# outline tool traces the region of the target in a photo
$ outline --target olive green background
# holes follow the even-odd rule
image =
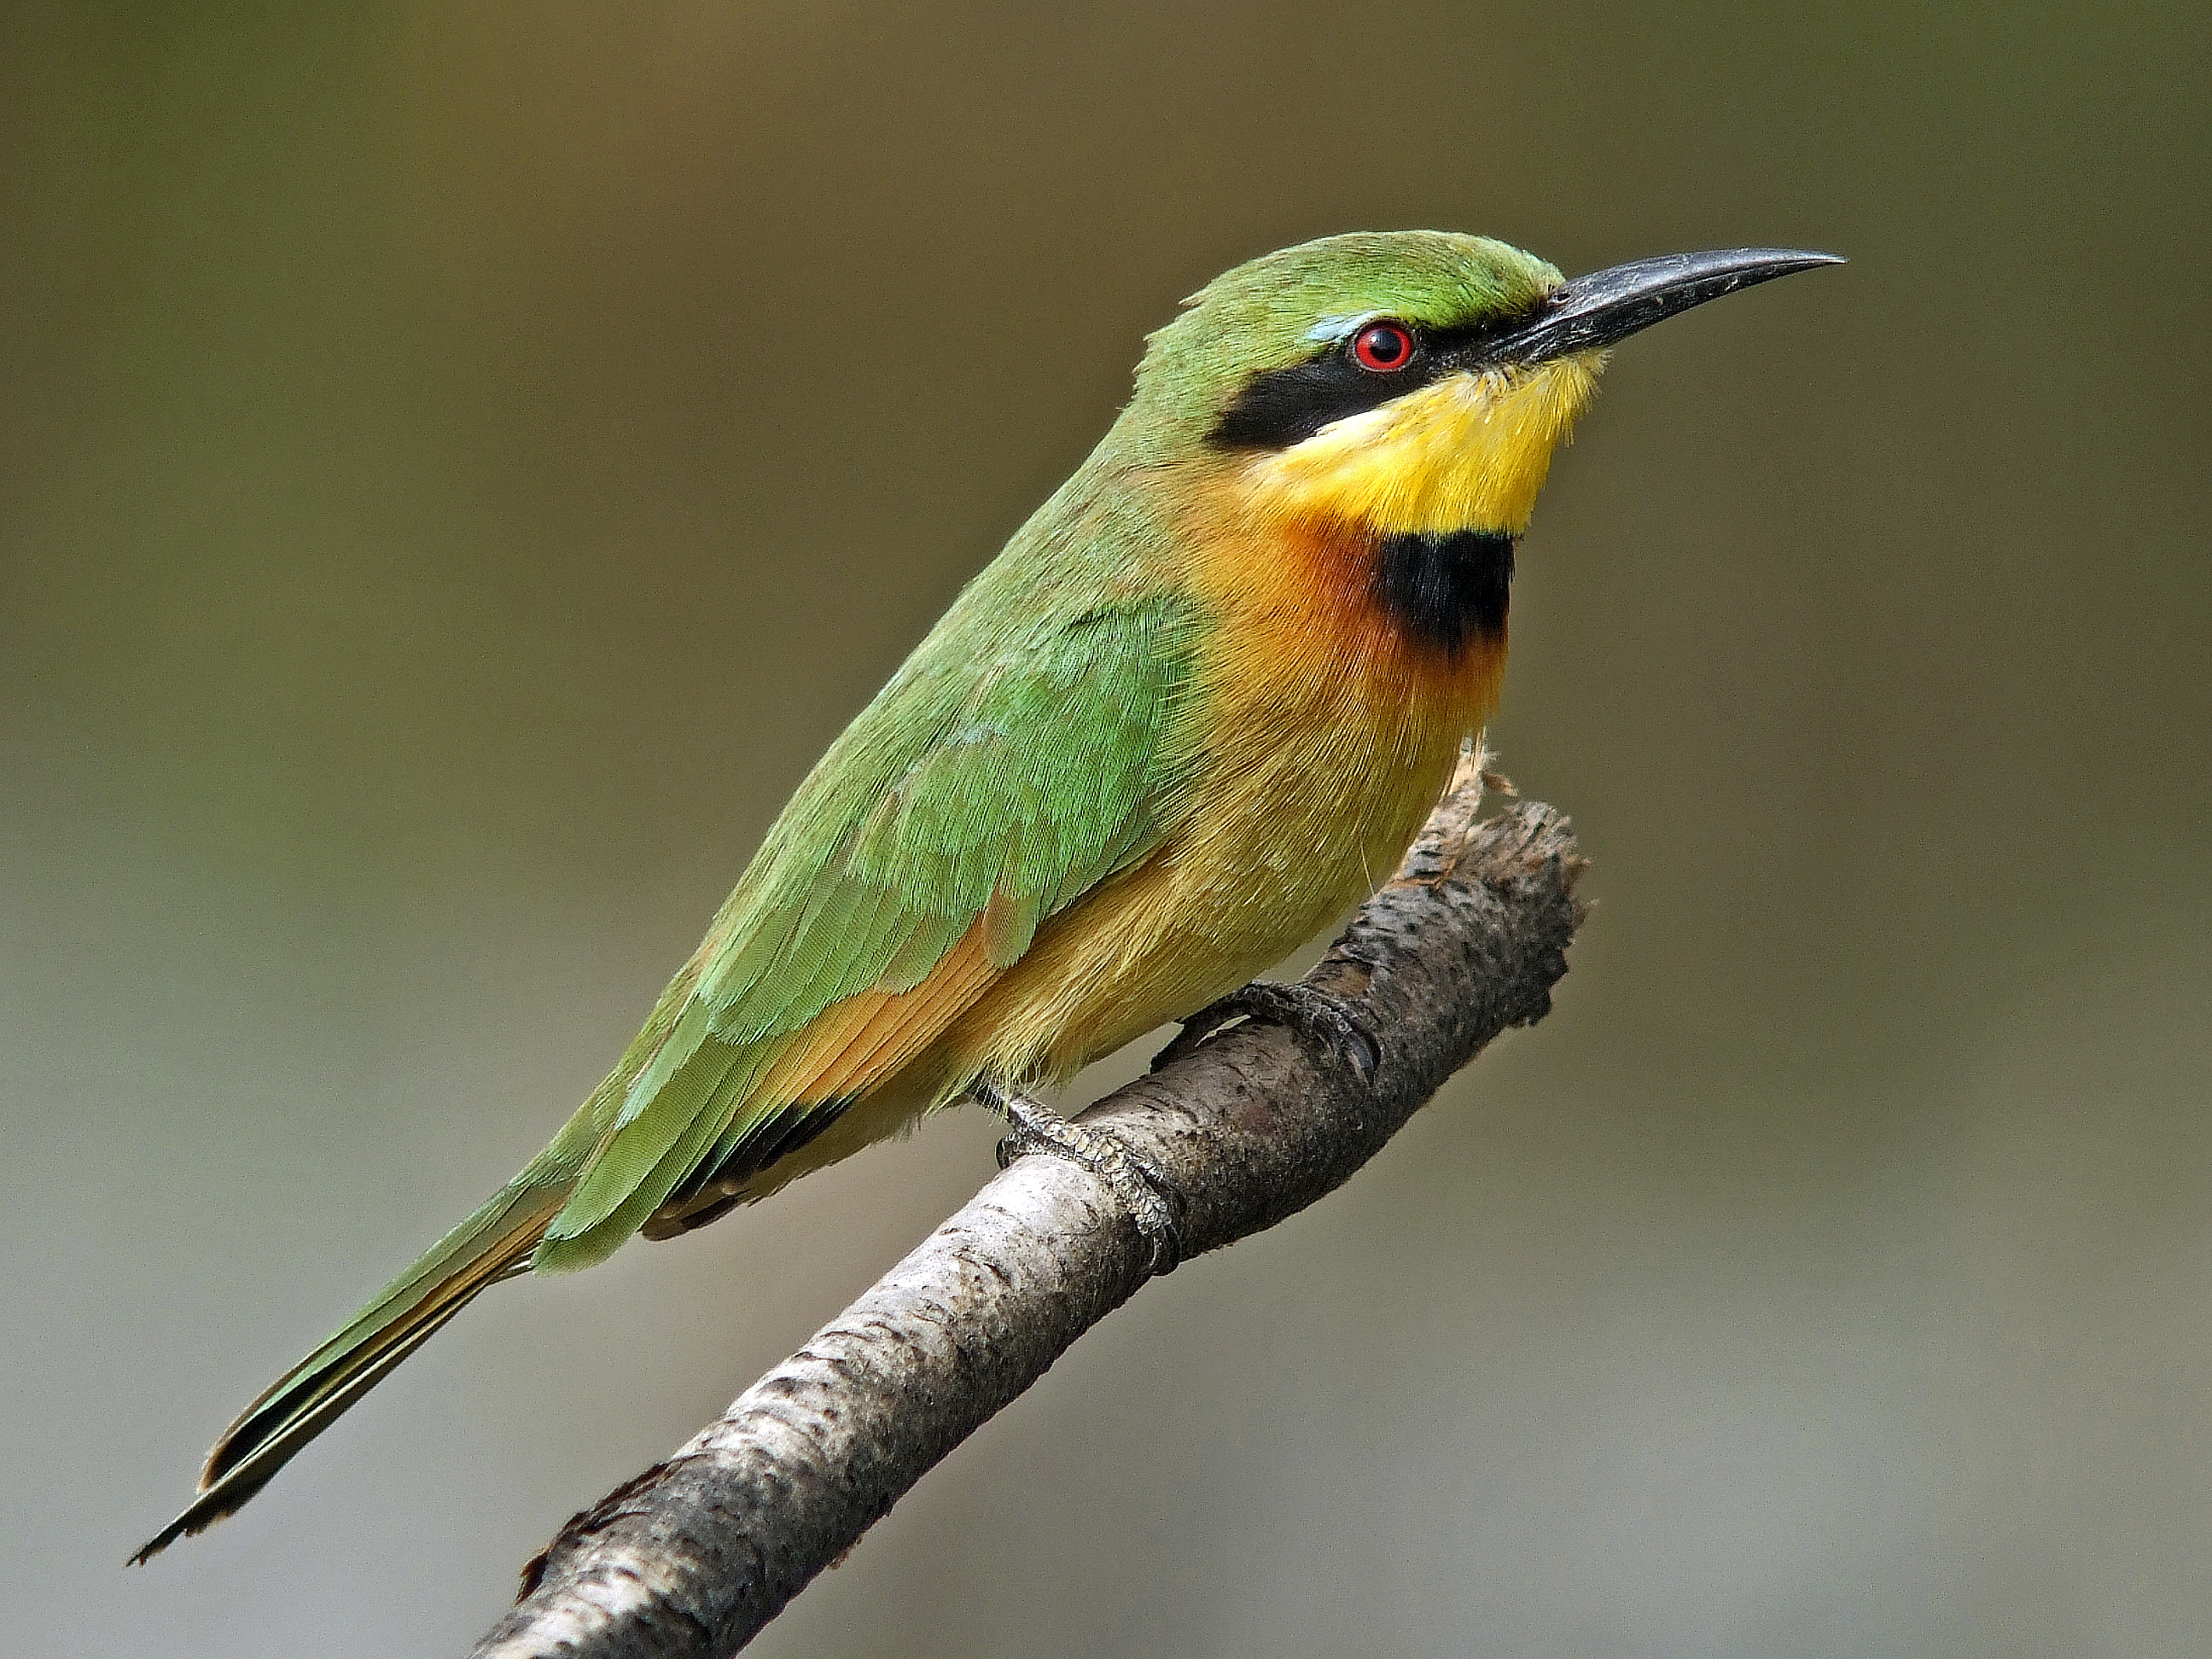
[[[808,763],[1113,414],[1145,331],[1228,263],[1330,230],[1431,225],[1498,234],[1577,271],[1648,253],[1759,242],[1835,248],[1854,262],[1717,305],[1626,343],[1523,544],[1501,747],[1510,772],[1582,826],[1598,905],[1548,1022],[1504,1040],[1340,1195],[1146,1291],[927,1480],[757,1644],[763,1655],[2182,1656],[2212,1647],[2212,237],[2204,211],[2212,16],[2202,5],[891,8],[569,4],[16,6],[0,33],[0,1546],[10,1573],[0,1646],[30,1656],[455,1653],[498,1613],[520,1563],[573,1510],[672,1445],[872,1279],[990,1173],[991,1122],[962,1112],[688,1240],[487,1297],[232,1521],[137,1572],[121,1559],[185,1498],[200,1450],[238,1406],[533,1151],[610,1062]]]

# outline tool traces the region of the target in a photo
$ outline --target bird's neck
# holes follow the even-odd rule
[[[1502,668],[1514,550],[1555,451],[1594,392],[1601,356],[1587,353],[1527,368],[1455,374],[1360,414],[1343,417],[1283,449],[1208,456],[1189,476],[1191,585],[1212,612],[1254,636],[1253,661],[1337,673],[1481,720]]]
[[[1237,512],[1211,520],[1192,539],[1189,586],[1215,622],[1207,676],[1217,694],[1252,717],[1276,708],[1334,709],[1366,731],[1361,742],[1401,750],[1455,748],[1461,737],[1480,727],[1493,705],[1504,659],[1513,538],[1481,530],[1385,533],[1364,526],[1277,522]]]

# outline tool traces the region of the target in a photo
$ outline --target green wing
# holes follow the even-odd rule
[[[239,1507],[309,1441],[487,1285],[525,1270],[575,1267],[601,1259],[638,1228],[690,1173],[734,1157],[762,1167],[834,1116],[843,1103],[777,1100],[754,1085],[824,1008],[862,989],[916,984],[988,908],[990,950],[1002,963],[1019,957],[1042,921],[1148,848],[1180,790],[1171,732],[1187,672],[1189,616],[1172,599],[1113,594],[1095,570],[1060,570],[1089,601],[1025,592],[1005,560],[985,573],[800,787],[695,956],[674,980],[614,1071],[526,1170],[242,1412],[210,1451],[197,1499],[138,1553],[139,1560]]]
[[[1153,844],[1161,806],[1176,793],[1166,738],[1187,672],[1187,616],[1175,601],[1156,597],[1094,604],[1073,615],[1039,617],[979,641],[963,605],[829,752],[790,804],[690,963],[670,987],[645,1033],[571,1127],[591,1134],[581,1172],[533,1259],[540,1271],[583,1267],[608,1255],[694,1173],[790,1136],[797,1117],[836,1103],[773,1098],[755,1085],[833,1003],[873,988],[902,992],[918,984],[988,910],[987,945],[997,966],[1019,959],[1041,922]]]

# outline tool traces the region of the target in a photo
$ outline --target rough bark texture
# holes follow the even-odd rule
[[[770,1371],[688,1445],[570,1521],[526,1574],[524,1596],[476,1650],[477,1657],[720,1656],[736,1651],[959,1442],[1037,1379],[1079,1336],[1138,1291],[1150,1273],[1151,1247],[1093,1176],[1058,1158],[1020,1158],[796,1354]],[[1572,891],[1580,866],[1566,821],[1550,807],[1526,803],[1478,824],[1480,778],[1466,766],[1393,880],[1364,908],[1305,982],[1341,998],[1381,1051],[1371,1074],[1325,1041],[1251,1021],[1224,1030],[1084,1114],[1085,1123],[1109,1129],[1167,1176],[1186,1256],[1220,1247],[1281,1220],[1344,1182],[1461,1066],[1499,1031],[1542,1017],[1581,914]]]

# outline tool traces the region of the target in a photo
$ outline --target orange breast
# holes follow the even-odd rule
[[[1046,924],[1030,951],[957,1020],[927,1067],[948,1085],[985,1067],[1007,1076],[1063,1079],[1100,1054],[1245,982],[1312,937],[1389,875],[1492,704],[1504,658],[1503,635],[1446,653],[1411,637],[1375,599],[1375,537],[1221,515],[1222,491],[1196,509],[1189,586],[1218,620],[1199,652],[1197,698],[1178,741],[1188,746],[1194,784],[1151,857]]]

